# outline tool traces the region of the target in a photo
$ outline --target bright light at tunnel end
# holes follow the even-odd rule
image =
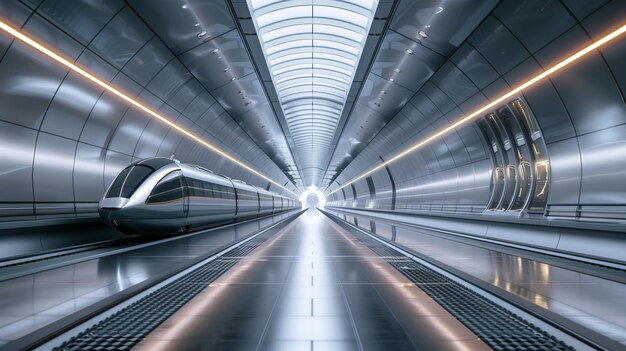
[[[300,194],[299,201],[300,201],[302,205],[302,209],[304,210],[308,208],[308,205],[306,201],[308,196],[312,194],[318,197],[318,203],[317,208],[324,210],[326,202],[326,197],[318,188],[314,186],[310,186],[305,191]]]
[[[437,138],[466,123],[482,115],[489,110],[495,107],[506,100],[543,80],[551,75],[576,61],[594,50],[595,50],[626,32],[626,23],[620,27],[561,61],[548,69],[540,73],[496,99],[473,112],[461,118],[447,127],[436,132],[430,136],[406,149],[388,160],[352,179],[327,194],[330,195],[344,188],[394,162],[400,159],[432,141]]]
[[[209,143],[182,127],[169,120],[169,119],[130,97],[121,91],[108,84],[55,52],[42,44],[9,25],[0,19],[0,28],[10,35],[40,52],[74,72],[80,75],[132,105],[198,143],[226,159],[246,170],[290,193],[294,195],[297,194],[262,173],[242,162],[215,146]]]

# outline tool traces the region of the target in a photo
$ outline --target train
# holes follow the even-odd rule
[[[123,169],[111,184],[98,204],[98,211],[104,222],[126,235],[175,235],[219,225],[263,216],[300,208],[300,201],[220,175],[200,166],[182,163],[172,158],[153,157],[135,162]]]

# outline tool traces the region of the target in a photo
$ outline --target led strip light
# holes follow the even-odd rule
[[[0,20],[0,28],[11,35],[66,67],[91,81],[97,85],[110,92],[165,124],[221,156],[225,158],[246,170],[295,195],[298,195],[260,172],[231,156],[228,153],[205,141],[191,132],[179,126],[160,114],[125,94],[83,69],[26,35],[11,26]]]
[[[622,26],[586,47],[563,60],[541,73],[484,106],[460,119],[447,127],[440,130],[396,155],[388,160],[358,176],[327,194],[327,196],[332,194],[342,189],[396,161],[425,145],[437,138],[466,123],[481,116],[486,112],[501,104],[513,96],[543,80],[558,71],[562,69],[596,49],[616,38],[626,32],[626,24]]]

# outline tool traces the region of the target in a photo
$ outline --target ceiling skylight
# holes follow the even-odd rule
[[[304,168],[322,168],[323,159],[331,152],[330,148],[372,21],[379,0],[247,0],[264,53],[294,145]],[[320,179],[303,179],[308,186]]]

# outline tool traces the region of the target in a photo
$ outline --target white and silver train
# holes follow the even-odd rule
[[[98,207],[101,218],[108,224],[125,234],[179,234],[216,225],[280,212],[300,208],[299,201],[216,174],[199,166],[180,163],[176,160],[156,157],[142,160],[134,163],[122,170],[110,186]]]

